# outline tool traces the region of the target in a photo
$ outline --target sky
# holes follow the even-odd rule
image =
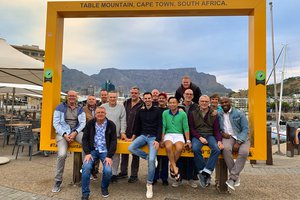
[[[218,82],[235,91],[248,88],[248,16],[236,16],[234,17],[183,17],[161,18],[105,18],[65,19],[63,51],[63,62],[67,67],[79,70],[89,75],[96,74],[103,68],[134,69],[165,69],[195,67],[197,71],[215,75]],[[45,37],[47,0],[0,0],[0,37],[5,39],[11,45],[37,45],[41,48],[45,49]],[[285,77],[300,76],[300,0],[273,0],[275,51],[276,59],[284,44],[287,44],[285,68]],[[269,0],[267,0],[267,77],[270,73],[272,68],[272,53]],[[276,69],[277,73],[277,83],[281,78],[281,73],[283,66],[283,56],[281,56]],[[274,82],[271,76],[270,83]]]

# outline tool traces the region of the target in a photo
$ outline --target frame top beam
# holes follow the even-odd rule
[[[141,0],[137,1],[125,0],[120,1],[79,1],[57,2],[48,2],[48,8],[58,13],[58,15],[64,18],[82,18],[105,17],[161,17],[184,16],[246,16],[253,15],[253,10],[263,0],[171,0],[167,1],[157,0]]]

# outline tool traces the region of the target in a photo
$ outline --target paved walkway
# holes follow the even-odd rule
[[[205,189],[200,188],[192,189],[186,182],[178,188],[174,188],[170,185],[166,187],[162,186],[160,182],[154,186],[154,196],[153,200],[172,200],[197,199],[201,196],[201,199],[226,199],[230,200],[239,199],[300,199],[298,195],[300,188],[299,182],[300,178],[300,156],[296,156],[291,158],[285,156],[273,155],[274,165],[266,165],[264,161],[257,161],[257,164],[253,165],[248,161],[242,173],[241,178],[242,182],[240,187],[235,192],[228,194],[219,194],[213,186]],[[72,180],[72,153],[68,155],[61,192],[56,194],[52,193],[53,179],[55,170],[56,156],[51,154],[48,158],[41,155],[33,157],[31,162],[28,158],[28,150],[25,148],[24,152],[20,154],[17,161],[11,154],[13,145],[9,145],[4,148],[0,148],[0,156],[4,156],[10,158],[11,162],[0,166],[1,181],[0,182],[0,200],[69,200],[79,200],[81,196],[81,189],[80,187],[69,184]],[[138,200],[145,199],[145,184],[147,168],[147,163],[141,159],[139,181],[135,184],[127,184],[127,180],[121,180],[117,183],[110,186],[110,200]],[[91,182],[91,200],[101,199],[100,188],[100,178],[96,181]],[[273,152],[276,152],[276,146],[273,146]],[[284,143],[281,150],[285,151]]]
[[[0,186],[0,199],[3,200],[25,200],[23,199],[30,200],[55,200],[53,199],[59,200],[59,198],[53,198],[36,194],[14,189],[6,187]]]

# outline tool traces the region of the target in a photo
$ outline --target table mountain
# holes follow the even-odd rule
[[[138,86],[142,92],[149,91],[156,87],[159,91],[174,92],[178,87],[181,83],[181,77],[188,74],[191,78],[193,83],[197,84],[200,87],[203,94],[207,94],[218,93],[223,94],[231,92],[232,90],[226,88],[221,84],[216,81],[216,77],[214,75],[206,74],[201,72],[197,72],[196,68],[187,68],[165,69],[150,70],[136,69],[119,69],[113,68],[101,69],[99,73],[89,76],[77,70],[72,69],[64,68],[63,79],[63,88],[68,90],[68,87],[72,87],[74,89],[86,88],[90,85],[94,85],[99,89],[106,80],[111,80],[111,82],[117,87],[115,88],[121,90],[125,93],[129,93],[130,88],[133,86]]]

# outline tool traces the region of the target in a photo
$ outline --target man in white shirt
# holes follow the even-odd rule
[[[227,186],[232,190],[236,189],[234,188],[240,185],[240,173],[243,169],[249,153],[250,144],[249,137],[248,121],[243,112],[231,106],[231,100],[224,96],[221,100],[221,105],[223,110],[219,112],[219,119],[221,132],[223,137],[222,141],[224,145],[223,153],[224,159],[228,168],[229,172],[229,178],[226,182]],[[232,152],[237,152],[238,156],[235,162],[232,156]]]

